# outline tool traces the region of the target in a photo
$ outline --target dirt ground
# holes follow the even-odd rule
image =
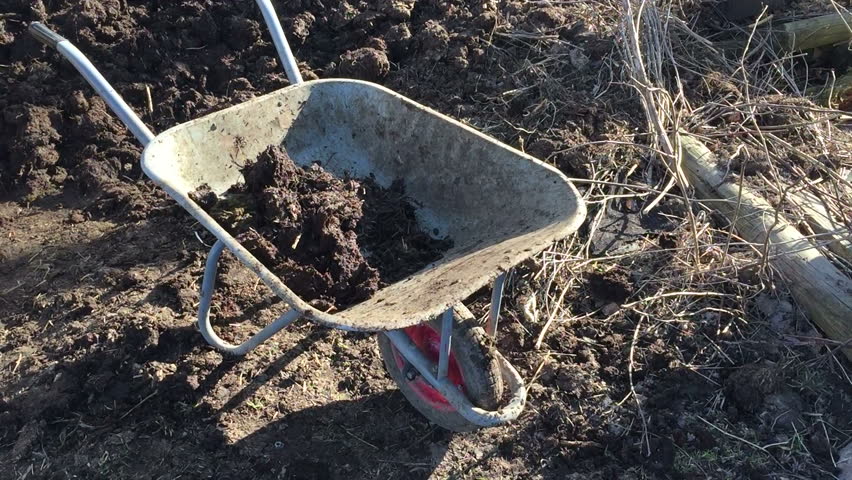
[[[299,323],[240,359],[224,357],[205,344],[194,324],[201,274],[212,237],[143,176],[138,162],[140,147],[65,61],[40,47],[24,33],[28,21],[44,20],[84,50],[155,132],[288,85],[253,2],[122,0],[0,0],[0,370],[0,478],[280,478],[284,479],[453,478],[665,479],[688,478],[835,479],[838,452],[852,436],[852,390],[846,361],[833,355],[782,288],[750,269],[710,276],[715,290],[697,297],[671,291],[661,279],[685,275],[680,252],[689,249],[683,202],[674,197],[646,216],[637,201],[600,202],[595,190],[583,183],[595,229],[584,227],[576,238],[516,270],[509,284],[498,346],[528,382],[531,397],[523,416],[511,425],[457,435],[434,427],[409,406],[384,372],[374,337]],[[611,171],[613,181],[645,182],[649,157],[617,140],[642,136],[644,117],[634,94],[618,79],[614,39],[605,3],[431,0],[299,0],[276,3],[306,79],[345,76],[377,81],[583,179]],[[247,270],[225,254],[212,311],[223,339],[237,341],[274,319],[284,308]],[[564,309],[528,311],[536,291],[559,300]],[[650,312],[657,299],[682,296],[678,311]],[[474,314],[484,316],[489,292],[481,292],[469,301]],[[564,254],[569,245],[585,245],[586,259]],[[548,316],[554,319],[538,349],[534,346]],[[572,275],[552,282],[560,265],[568,264]],[[704,3],[711,20],[721,13]],[[701,253],[712,259],[720,252],[709,248]]]

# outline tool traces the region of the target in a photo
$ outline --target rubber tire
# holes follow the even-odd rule
[[[471,312],[464,305],[454,307],[455,317],[451,349],[461,372],[467,397],[474,405],[487,410],[498,409],[503,393],[503,382],[498,362],[495,356],[491,340],[477,323]],[[422,414],[432,422],[448,430],[458,432],[467,432],[481,428],[454,411],[449,412],[437,410],[424,401],[409,384],[402,371],[397,365],[394,354],[395,349],[389,339],[383,334],[378,334],[378,343],[386,369],[408,401]],[[441,321],[440,317],[429,322],[437,332],[441,332]]]

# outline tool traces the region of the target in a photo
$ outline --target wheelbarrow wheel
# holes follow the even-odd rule
[[[481,408],[491,410],[498,408],[503,392],[503,382],[499,366],[490,341],[469,310],[463,306],[456,306],[448,374],[450,381],[461,389],[472,403]],[[435,424],[452,431],[463,432],[480,428],[466,419],[433,387],[409,364],[385,335],[378,335],[378,343],[386,368],[408,401],[422,414]],[[403,330],[429,359],[437,364],[439,356],[441,317],[422,324],[407,328]]]

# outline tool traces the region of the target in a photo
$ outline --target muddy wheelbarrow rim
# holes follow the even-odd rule
[[[383,331],[408,327],[434,318],[495,280],[515,266],[576,231],[585,216],[585,208],[579,194],[564,175],[552,167],[500,143],[469,127],[383,87],[367,82],[352,80],[329,79],[311,81],[285,88],[171,128],[157,136],[143,151],[142,167],[147,176],[162,188],[272,290],[279,297],[309,320],[334,328],[352,331]],[[219,145],[233,138],[232,128],[242,127],[244,122],[256,122],[256,128],[277,128],[274,114],[263,114],[263,106],[290,102],[303,108],[302,100],[318,90],[318,98],[340,89],[345,93],[362,94],[368,100],[376,98],[435,121],[506,156],[516,164],[524,163],[524,171],[547,180],[550,190],[559,193],[564,204],[535,205],[536,211],[546,211],[549,216],[540,221],[527,214],[523,220],[535,226],[483,246],[468,242],[463,249],[451,249],[445,257],[407,278],[379,290],[372,298],[336,313],[327,313],[314,308],[298,296],[249,252],[188,195],[199,181],[196,173],[185,173],[197,168],[189,155],[205,155],[192,149],[176,157],[173,150],[183,151],[200,136],[215,128],[217,136],[210,137],[210,142]],[[492,216],[499,218],[506,215],[495,211]],[[225,134],[223,125],[226,121],[230,126]],[[258,120],[259,114],[268,116],[262,121]],[[485,235],[479,239],[492,240]],[[265,134],[259,137],[265,142]]]

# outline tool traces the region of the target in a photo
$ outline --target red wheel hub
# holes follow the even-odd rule
[[[405,328],[404,331],[427,359],[437,364],[440,356],[440,333],[427,323]],[[415,379],[409,382],[414,392],[433,408],[444,411],[455,411],[455,409],[442,394],[419,374]],[[464,380],[456,358],[451,349],[449,359],[448,380],[464,393]],[[405,359],[391,343],[397,367],[401,370],[405,369]]]

